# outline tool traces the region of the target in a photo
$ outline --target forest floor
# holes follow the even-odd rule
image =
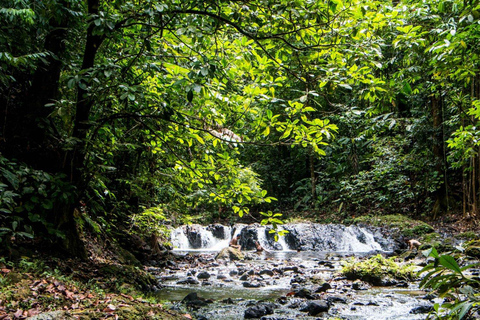
[[[30,258],[23,257],[14,262],[8,261],[4,258],[0,258],[0,320],[24,319],[29,318],[33,320],[58,319],[162,319],[166,320],[191,319],[190,314],[183,314],[164,308],[160,301],[139,288],[139,284],[144,281],[145,271],[137,268],[110,263],[98,263],[91,261],[81,261],[74,259],[35,256]]]

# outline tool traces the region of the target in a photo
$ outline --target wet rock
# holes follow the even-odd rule
[[[352,283],[352,288],[355,290],[359,291],[363,290],[367,290],[371,287],[368,284],[360,280],[357,280]]]
[[[212,282],[205,280],[203,281],[202,281],[201,285],[204,286],[212,286],[213,284]]]
[[[311,291],[305,288],[300,288],[302,289],[297,290],[294,295],[295,297],[309,299],[314,299],[314,298]]]
[[[207,228],[207,230],[211,231],[213,236],[216,238],[221,239],[227,239],[227,233],[225,232],[225,228],[223,225],[217,224],[213,224],[215,225],[209,225]]]
[[[189,277],[183,280],[178,281],[177,284],[199,284],[199,281],[191,277]]]
[[[244,254],[238,249],[231,247],[225,247],[227,248],[223,248],[216,256],[215,259],[219,259],[236,260],[244,260],[245,258]]]
[[[420,306],[415,307],[409,312],[412,314],[423,314],[431,312],[433,310],[433,306],[431,305],[422,305]]]
[[[323,283],[315,289],[315,293],[318,293],[325,292],[333,287],[328,283],[326,282],[324,283]]]
[[[250,288],[258,288],[263,286],[260,282],[256,282],[246,281],[242,283],[243,287]]]
[[[285,266],[287,267],[283,267],[281,270],[283,271],[283,273],[288,271],[292,271],[296,273],[300,272],[299,271],[299,268],[296,266]]]
[[[187,227],[186,234],[186,236],[189,242],[190,247],[196,249],[198,249],[202,247],[202,241],[200,229],[199,231],[195,226],[191,227]]]
[[[229,275],[232,276],[238,275],[240,273],[236,270],[233,270],[229,272]]]
[[[261,303],[257,305],[250,307],[245,310],[244,317],[246,319],[257,319],[262,317],[266,315],[273,314],[275,308],[275,304],[271,303]]]
[[[297,275],[291,279],[290,284],[297,283],[304,283],[306,282],[306,278],[298,275]]]
[[[315,316],[321,313],[322,312],[326,312],[329,310],[329,306],[327,302],[319,300],[314,300],[316,301],[308,301],[299,311],[306,312],[311,316]]]
[[[209,300],[199,297],[198,294],[196,292],[192,292],[185,296],[184,299],[180,302],[186,304],[187,306],[194,307],[201,307],[213,302],[214,301],[207,299]]]
[[[386,277],[388,278],[381,279],[380,283],[378,283],[378,285],[383,286],[394,286],[398,284],[398,281],[392,278]]]
[[[207,272],[205,271],[201,271],[203,272],[198,273],[197,278],[200,279],[209,279],[211,275]]]
[[[243,274],[239,279],[240,281],[244,281],[248,279],[248,275],[247,274]]]
[[[274,275],[274,272],[271,270],[265,269],[266,270],[262,270],[258,273],[261,275],[265,275],[272,276]]]
[[[255,250],[256,246],[255,242],[258,241],[257,228],[256,226],[248,226],[244,228],[243,228],[240,233],[240,239],[239,244],[241,245],[241,249],[244,250]]]
[[[427,300],[432,300],[436,298],[436,295],[429,293],[422,297],[422,299]]]
[[[336,303],[341,303],[345,304],[347,303],[347,299],[343,297],[339,296],[330,296],[328,297],[327,298],[327,302],[331,304]]]
[[[223,300],[222,299],[222,303],[229,304],[233,304],[235,303],[232,298],[228,298]]]
[[[403,281],[399,281],[396,285],[396,287],[404,288],[408,288],[409,287],[409,283],[407,281],[401,280]]]
[[[330,261],[319,261],[319,263],[318,264],[325,267],[330,268],[334,268],[334,264]]]
[[[374,301],[370,301],[365,305],[370,306],[379,306],[378,302]]]
[[[227,276],[222,274],[218,274],[217,277],[218,280],[223,280],[227,279]]]

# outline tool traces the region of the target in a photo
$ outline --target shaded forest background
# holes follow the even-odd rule
[[[3,0],[0,15],[0,89],[0,235],[4,249],[21,239],[59,241],[76,256],[85,254],[80,240],[83,226],[88,224],[95,232],[118,236],[125,232],[161,236],[168,225],[193,222],[231,222],[248,215],[250,221],[278,222],[275,214],[312,220],[350,222],[359,215],[402,214],[425,220],[443,218],[454,213],[476,221],[479,196],[480,170],[479,147],[480,87],[479,65],[480,9],[478,1],[268,1],[143,1],[57,0],[41,1]]]

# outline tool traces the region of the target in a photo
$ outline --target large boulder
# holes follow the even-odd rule
[[[227,233],[225,232],[225,228],[223,225],[217,224],[213,224],[215,225],[209,225],[207,228],[207,230],[211,231],[213,236],[218,239],[227,239]]]
[[[225,247],[227,248],[223,248],[216,256],[215,259],[219,259],[236,260],[244,260],[245,258],[244,254],[239,249],[231,247]]]

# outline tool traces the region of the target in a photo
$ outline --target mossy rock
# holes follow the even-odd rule
[[[462,239],[469,241],[470,240],[478,240],[480,239],[480,235],[473,231],[467,231],[469,232],[465,232],[458,234],[457,238]]]
[[[465,254],[471,257],[473,257],[479,259],[480,259],[480,240],[475,240],[473,241],[469,241],[465,246]]]
[[[434,231],[434,228],[428,224],[422,221],[412,219],[404,215],[396,214],[397,215],[371,216],[365,216],[359,217],[355,219],[355,224],[366,224],[390,229],[391,230],[395,230],[402,235],[409,238],[423,235],[428,234]]]
[[[413,264],[401,265],[395,262],[393,258],[385,258],[381,255],[377,255],[363,261],[359,261],[355,259],[352,259],[346,262],[341,271],[342,274],[350,280],[356,280],[358,279],[374,285],[381,285],[384,279],[389,278],[400,280],[413,280],[416,276]]]

